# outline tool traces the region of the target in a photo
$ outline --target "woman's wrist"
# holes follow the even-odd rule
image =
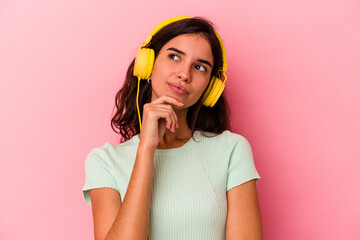
[[[140,141],[138,148],[138,152],[150,154],[155,154],[155,153],[157,146],[152,146],[145,143],[143,143]]]

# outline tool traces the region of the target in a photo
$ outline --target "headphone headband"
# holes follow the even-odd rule
[[[193,17],[183,16],[177,16],[179,17],[175,17],[165,20],[156,26],[152,31],[147,37],[145,41],[140,47],[140,48],[147,47],[149,44],[153,36],[158,32],[164,27],[174,22],[185,19],[191,18]]]

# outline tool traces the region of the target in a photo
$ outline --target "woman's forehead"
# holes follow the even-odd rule
[[[161,51],[165,51],[165,52],[170,48],[175,48],[183,52],[187,55],[197,57],[205,58],[212,62],[213,62],[213,57],[212,53],[211,46],[208,40],[200,34],[194,33],[190,33],[192,34],[183,34],[173,38],[166,43],[162,48]]]

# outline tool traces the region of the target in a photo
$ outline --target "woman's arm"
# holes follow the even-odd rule
[[[231,240],[235,239],[240,240],[262,240],[262,225],[260,211],[259,207],[255,180],[252,180],[231,189],[227,191],[228,211],[227,219],[226,224],[226,240]]]
[[[99,240],[108,239],[106,240],[119,239],[139,239],[143,240],[147,238],[149,221],[149,214],[152,188],[153,166],[153,161],[155,149],[147,148],[143,147],[140,143],[138,150],[133,170],[124,200],[120,208],[120,196],[116,190],[107,188],[97,189],[90,190],[94,224],[95,239]]]
[[[119,194],[114,192],[116,190],[91,190],[90,193],[92,204],[94,223],[95,239],[100,240],[106,239],[107,240],[129,239],[134,240],[140,239],[142,240],[146,239],[148,233],[152,186],[153,170],[153,164],[155,152],[161,138],[164,136],[166,129],[170,129],[174,132],[178,124],[177,117],[171,105],[182,106],[183,104],[172,97],[163,95],[150,103],[146,103],[143,108],[144,112],[143,127],[139,135],[140,141],[132,173],[123,203],[120,208],[120,198]]]

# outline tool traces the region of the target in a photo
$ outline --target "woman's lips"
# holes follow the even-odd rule
[[[177,85],[179,84],[172,83],[168,83],[169,88],[173,90],[176,93],[181,95],[185,95],[189,93],[183,88],[184,87]]]

